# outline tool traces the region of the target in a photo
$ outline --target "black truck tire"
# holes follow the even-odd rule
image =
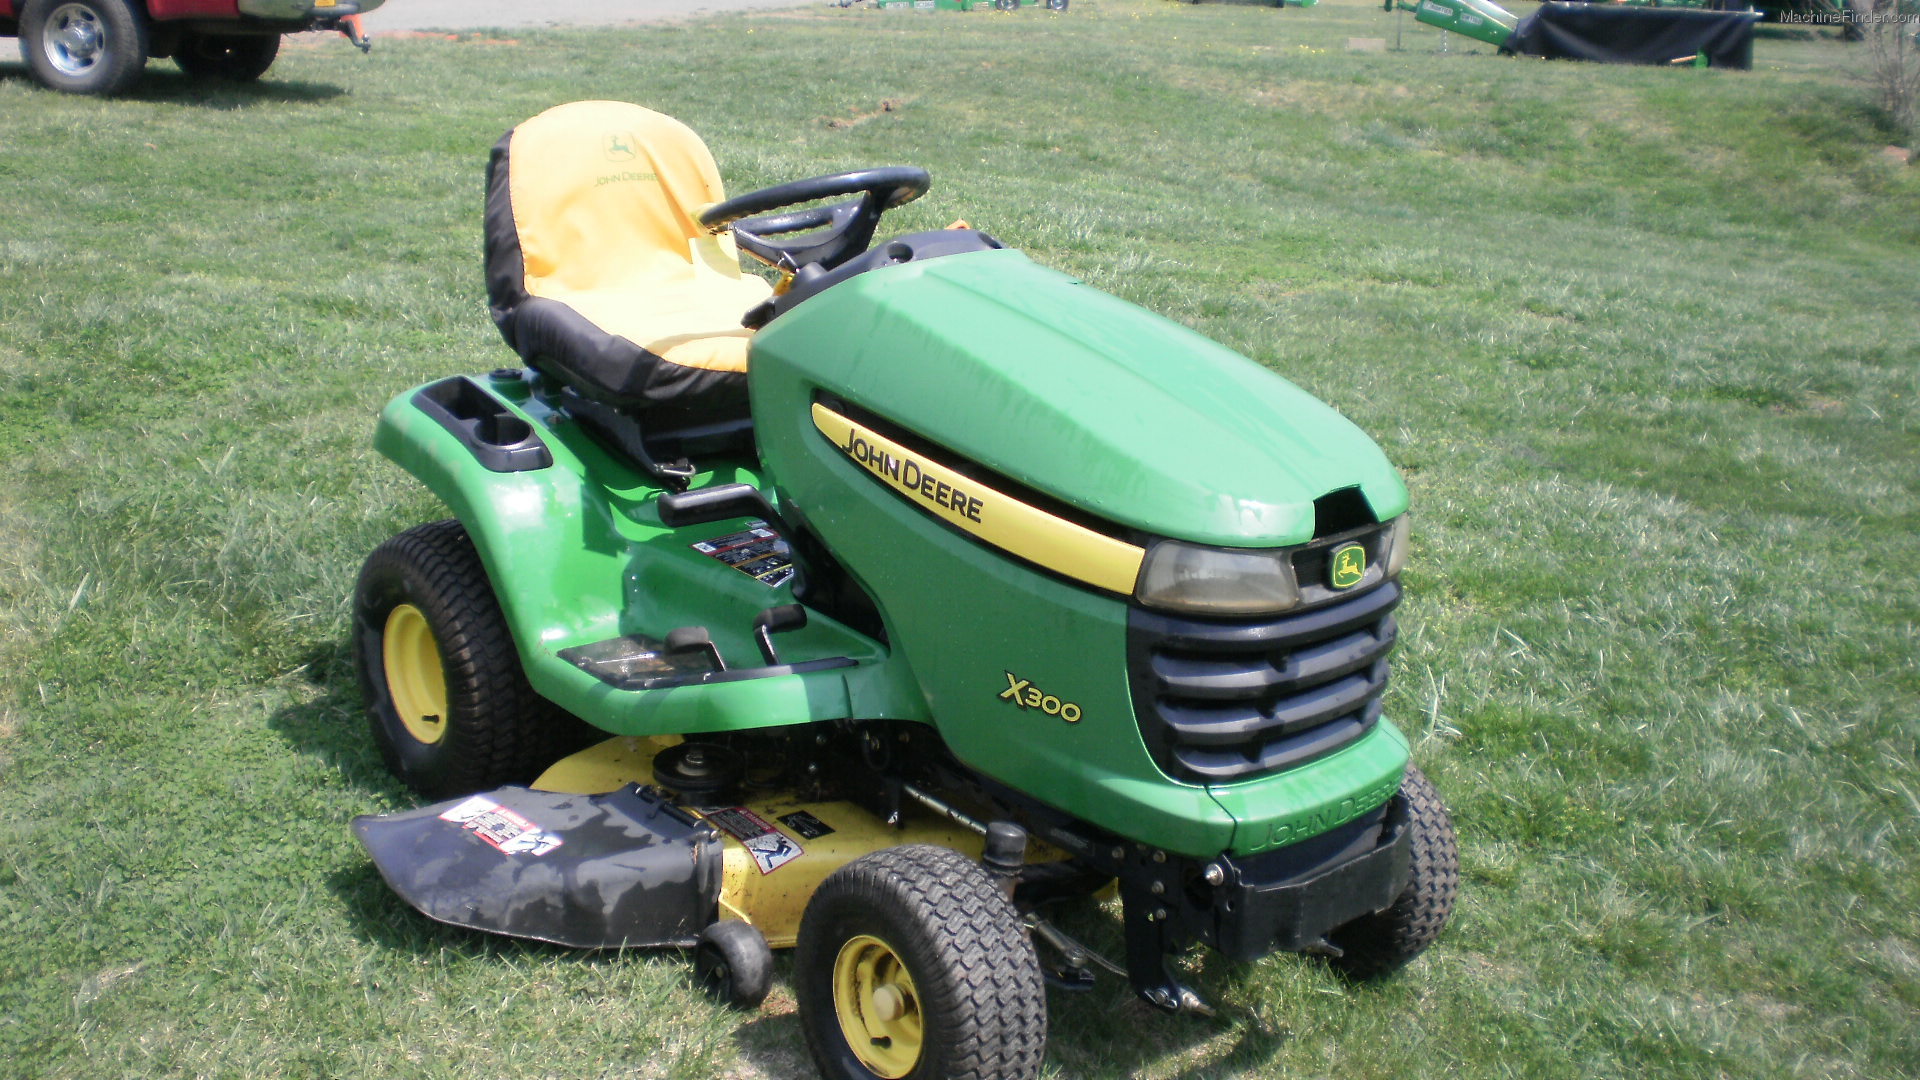
[[[189,33],[182,36],[172,57],[185,74],[196,79],[224,79],[236,82],[251,82],[262,77],[275,61],[282,40],[278,34],[239,34]]]
[[[567,713],[539,696],[527,682],[515,644],[470,537],[458,520],[444,520],[411,528],[380,545],[366,560],[356,585],[352,629],[357,668],[376,743],[389,769],[420,796],[438,799],[530,780],[579,741],[582,725]]]
[[[1328,936],[1343,953],[1329,962],[1350,979],[1367,980],[1394,973],[1425,951],[1441,933],[1453,908],[1458,890],[1459,871],[1456,834],[1439,794],[1420,770],[1410,764],[1400,792],[1409,802],[1410,876],[1406,887],[1390,907],[1348,923]]]
[[[19,38],[23,58],[37,81],[52,89],[68,93],[107,96],[124,92],[139,78],[148,55],[148,28],[143,9],[137,9],[125,0],[29,0],[20,11]]]
[[[862,856],[827,877],[808,904],[798,936],[793,979],[803,1030],[819,1070],[830,1080],[932,1080],[1031,1080],[1040,1072],[1047,1032],[1045,986],[1037,956],[1015,908],[978,864],[953,850],[927,845],[903,845]]]

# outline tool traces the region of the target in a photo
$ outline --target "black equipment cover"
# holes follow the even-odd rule
[[[1629,7],[1603,4],[1549,2],[1519,22],[1508,46],[1513,52],[1548,58],[1580,59],[1603,62],[1663,65],[1704,53],[1711,67],[1751,69],[1753,27],[1758,18],[1755,13],[1672,8]]]

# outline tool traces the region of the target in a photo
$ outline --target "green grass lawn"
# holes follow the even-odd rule
[[[810,1071],[785,982],[757,1015],[708,1006],[674,954],[587,955],[484,938],[430,924],[387,893],[347,830],[351,815],[410,804],[370,747],[346,656],[346,600],[361,557],[388,534],[443,511],[368,445],[375,409],[411,384],[508,360],[485,314],[480,268],[480,181],[488,146],[518,119],[577,97],[632,99],[684,119],[709,140],[732,190],[871,164],[918,163],[934,171],[934,192],[889,219],[903,231],[963,218],[1053,264],[1219,338],[1332,402],[1380,439],[1414,489],[1417,540],[1390,709],[1457,815],[1465,874],[1457,920],[1433,952],[1395,981],[1357,990],[1290,956],[1240,969],[1202,957],[1193,978],[1223,1009],[1209,1022],[1156,1015],[1110,980],[1092,995],[1052,997],[1051,1077],[1891,1077],[1920,1075],[1920,667],[1915,660],[1920,604],[1920,170],[1888,164],[1849,51],[1828,38],[1763,34],[1751,74],[1508,60],[1409,23],[1400,53],[1350,53],[1347,37],[1394,37],[1393,18],[1364,2],[1301,10],[1078,0],[1064,17],[802,11],[621,30],[385,40],[365,59],[336,39],[292,45],[259,87],[194,87],[160,62],[130,99],[97,102],[40,92],[17,63],[0,66],[0,843],[0,1075],[24,1077],[792,1077]],[[1117,923],[1089,912],[1080,930],[1117,953]]]

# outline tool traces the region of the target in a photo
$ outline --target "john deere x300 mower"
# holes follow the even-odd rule
[[[1244,961],[1278,950],[1312,953],[1357,978],[1396,970],[1431,944],[1452,909],[1458,866],[1450,820],[1381,707],[1407,540],[1407,491],[1377,446],[1333,410],[1248,360],[1175,324],[1050,270],[964,225],[874,241],[880,216],[928,189],[926,171],[895,166],[798,181],[727,199],[705,145],[681,123],[630,104],[581,101],[523,122],[494,147],[487,180],[486,255],[491,314],[523,364],[407,390],[381,413],[375,444],[450,505],[457,518],[409,529],[370,555],[353,602],[356,649],[376,739],[394,772],[435,805],[354,822],[386,882],[424,914],[447,923],[578,947],[690,947],[696,972],[726,999],[752,1006],[768,991],[772,948],[796,947],[791,980],[813,1056],[828,1077],[1034,1077],[1046,1037],[1046,987],[1085,989],[1104,968],[1167,1011],[1208,1010],[1171,963],[1197,942]],[[1103,956],[1049,922],[1051,905],[1116,886],[1123,913],[1119,959]],[[741,270],[740,250],[780,271],[777,286]]]

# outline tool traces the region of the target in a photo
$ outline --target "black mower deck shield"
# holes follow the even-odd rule
[[[633,787],[603,795],[577,795],[509,787],[390,815],[356,817],[354,831],[393,890],[427,916],[447,924],[576,947],[691,946],[715,915],[723,861],[722,841],[715,830],[644,789]]]
[[[1754,13],[1672,8],[1627,7],[1601,4],[1548,2],[1519,22],[1508,46],[1513,52],[1552,59],[1577,59],[1602,62],[1665,65],[1705,54],[1709,67],[1751,69]]]

